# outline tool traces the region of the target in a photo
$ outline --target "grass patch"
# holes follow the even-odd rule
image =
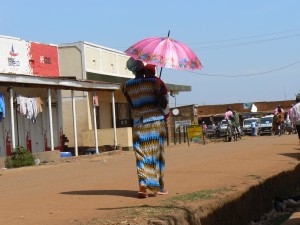
[[[147,217],[156,216],[160,214],[168,214],[173,213],[176,211],[178,211],[178,208],[173,206],[149,206],[145,205],[147,206],[142,206],[131,208],[125,209],[121,211],[126,215],[130,215],[134,217],[138,217],[147,215]]]
[[[192,202],[202,200],[212,199],[216,197],[216,196],[224,193],[230,190],[225,188],[224,188],[222,189],[215,189],[203,190],[191,193],[186,194],[184,195],[176,196],[168,198],[167,199],[166,201],[170,201],[175,202],[179,201],[186,202]]]
[[[249,175],[245,176],[256,180],[263,181],[263,180],[262,176],[258,175],[250,174],[252,175]]]

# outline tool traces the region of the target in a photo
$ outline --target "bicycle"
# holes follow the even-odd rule
[[[231,124],[228,124],[227,127],[226,131],[224,137],[225,135],[224,141],[227,142],[231,142],[233,139],[233,141],[237,141],[239,135],[237,131],[235,126]]]

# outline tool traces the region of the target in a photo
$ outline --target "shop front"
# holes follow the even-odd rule
[[[78,140],[82,140],[82,134],[77,132],[79,126],[76,121],[82,121],[82,115],[94,122],[91,126],[92,130],[94,124],[94,134],[96,134],[96,105],[92,103],[89,107],[92,113],[88,115],[84,113],[88,105],[81,106],[80,103],[80,93],[93,98],[96,92],[101,96],[102,93],[108,93],[113,97],[115,91],[120,89],[120,85],[109,83],[88,81],[83,79],[77,79],[73,77],[62,77],[60,71],[58,58],[58,47],[54,45],[48,45],[32,42],[25,41],[18,38],[4,36],[0,36],[0,46],[2,50],[0,57],[0,153],[0,157],[9,156],[15,147],[21,146],[26,148],[33,153],[58,150],[64,151],[65,129],[70,131],[69,135],[73,138],[74,155],[78,155]],[[64,107],[66,104],[64,95],[70,96],[67,101],[72,108],[64,116]],[[93,147],[98,150],[97,135],[94,135]],[[112,142],[116,145],[116,134],[111,137]],[[115,114],[115,108],[109,110],[111,114]],[[70,123],[64,124],[64,120]]]

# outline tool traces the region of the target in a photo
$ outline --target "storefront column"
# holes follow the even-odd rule
[[[11,135],[12,139],[11,137],[12,150],[15,149],[16,145],[15,144],[15,130],[14,115],[13,97],[13,88],[11,87],[9,88],[10,100],[10,106],[11,122]]]
[[[49,116],[50,132],[50,143],[51,151],[54,151],[54,147],[53,134],[53,129],[52,114],[52,106],[51,91],[52,90],[48,89],[48,108]]]
[[[93,116],[94,128],[94,132],[95,146],[96,154],[100,153],[99,152],[98,147],[98,142],[97,129],[96,114],[96,106],[94,102],[93,103]],[[95,96],[96,96],[96,93],[94,90],[93,95],[93,101]]]
[[[114,149],[116,150],[117,145],[117,141],[116,126],[116,118],[115,109],[115,105],[114,90],[112,93],[112,105],[113,121],[114,137]]]
[[[77,137],[77,133],[76,118],[76,110],[75,103],[74,90],[71,91],[72,95],[72,107],[73,117],[73,121],[74,137],[74,144],[75,152],[75,156],[78,156],[78,150]]]

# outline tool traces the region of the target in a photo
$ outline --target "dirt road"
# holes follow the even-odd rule
[[[283,135],[285,136],[245,137],[240,141],[228,143],[210,143],[206,145],[194,144],[188,147],[186,143],[166,148],[166,165],[165,180],[169,195],[165,196],[150,197],[146,199],[136,199],[138,185],[133,152],[121,152],[111,155],[100,155],[89,157],[82,156],[75,159],[66,157],[66,162],[53,165],[44,165],[32,167],[0,171],[0,225],[51,225],[86,224],[93,219],[100,222],[96,218],[106,218],[118,219],[122,224],[122,218],[117,218],[119,210],[142,205],[158,205],[166,198],[207,189],[234,187],[236,191],[244,189],[250,185],[259,181],[253,177],[264,179],[272,176],[282,171],[293,169],[299,163],[300,155],[300,149],[296,135]],[[90,224],[102,224],[94,222]]]

